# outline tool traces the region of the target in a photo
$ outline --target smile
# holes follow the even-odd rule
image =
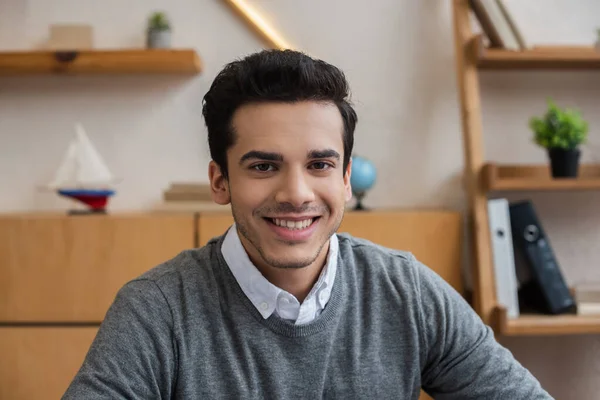
[[[290,230],[300,230],[305,229],[312,225],[316,218],[310,218],[302,220],[290,220],[275,218],[271,218],[270,221],[274,224],[280,227],[286,228]]]
[[[279,239],[289,243],[292,242],[304,242],[310,239],[315,232],[319,224],[321,217],[307,217],[290,219],[280,218],[264,218],[269,228]]]

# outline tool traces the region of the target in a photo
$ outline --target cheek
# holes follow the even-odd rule
[[[346,190],[343,180],[335,179],[337,180],[323,180],[317,183],[314,187],[315,193],[325,202],[334,205],[341,202],[345,202]]]
[[[274,188],[273,182],[267,179],[259,179],[255,180],[249,179],[237,179],[232,182],[231,186],[232,198],[236,203],[242,207],[249,209],[257,208],[269,201]]]

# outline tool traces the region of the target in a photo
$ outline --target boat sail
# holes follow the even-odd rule
[[[74,199],[88,206],[90,212],[105,212],[109,197],[115,194],[114,184],[116,180],[108,168],[105,162],[88,137],[81,124],[76,123],[76,136],[69,144],[66,152],[56,172],[52,181],[48,183],[47,188],[55,191],[62,196]]]

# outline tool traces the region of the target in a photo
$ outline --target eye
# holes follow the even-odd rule
[[[259,172],[267,172],[272,171],[269,169],[274,167],[270,164],[266,163],[263,163],[259,164],[255,164],[250,168]]]
[[[316,162],[311,165],[311,168],[318,170],[325,170],[333,167],[328,163],[326,162]]]

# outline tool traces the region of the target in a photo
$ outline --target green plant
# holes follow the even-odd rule
[[[170,23],[165,13],[163,12],[155,12],[148,18],[148,29],[153,30],[162,31],[170,29]]]
[[[551,99],[548,99],[548,109],[543,117],[532,117],[529,122],[529,126],[534,133],[533,139],[536,144],[547,149],[563,149],[568,150],[575,149],[581,144],[586,142],[588,131],[588,122],[583,119],[580,113],[576,110],[568,108],[564,109],[559,108]]]

